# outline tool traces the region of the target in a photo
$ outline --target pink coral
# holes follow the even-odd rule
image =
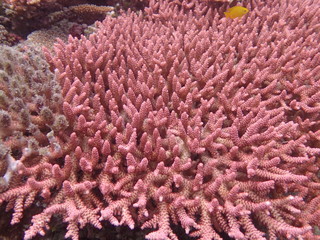
[[[256,1],[246,7],[251,8],[251,13],[237,21],[223,18],[216,10],[195,1],[184,1],[178,5],[174,2],[152,1],[145,15],[132,13],[115,18],[107,17],[98,27],[97,33],[79,39],[70,37],[68,43],[58,42],[53,55],[46,50],[46,56],[62,89],[63,102],[60,109],[68,124],[61,118],[55,122],[64,128],[54,129],[52,122],[39,130],[48,146],[46,152],[25,150],[19,160],[18,168],[8,189],[0,194],[0,203],[9,202],[7,209],[14,208],[13,223],[17,222],[32,203],[37,195],[41,195],[48,204],[41,213],[34,216],[30,227],[26,232],[25,239],[30,239],[37,234],[44,235],[53,214],[59,213],[68,224],[66,237],[78,239],[78,231],[88,223],[100,229],[106,221],[114,225],[158,229],[145,236],[149,240],[178,239],[170,224],[180,225],[188,235],[202,240],[221,239],[224,232],[234,239],[316,239],[311,226],[319,226],[320,182],[318,177],[320,146],[320,95],[319,10],[313,0],[297,1],[287,3],[280,1]],[[41,114],[38,124],[42,123],[46,114]]]

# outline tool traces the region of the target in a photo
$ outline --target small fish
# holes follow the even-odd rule
[[[233,18],[235,18],[244,16],[245,14],[249,12],[250,11],[246,8],[241,6],[235,6],[230,8],[225,12],[224,13],[227,18],[235,19]]]

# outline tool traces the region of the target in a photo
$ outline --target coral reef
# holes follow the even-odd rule
[[[6,28],[2,25],[0,23],[0,44],[2,44],[10,46],[16,45],[18,43],[22,40],[18,35],[8,32]]]
[[[63,116],[53,115],[59,111],[62,101],[62,96],[60,92],[60,87],[54,79],[54,75],[48,68],[47,62],[41,57],[41,53],[33,48],[26,45],[22,47],[11,48],[6,46],[0,46],[1,57],[0,64],[0,104],[1,108],[0,112],[1,154],[2,164],[6,166],[7,170],[4,176],[1,180],[0,188],[8,187],[13,172],[17,170],[18,162],[25,154],[33,158],[33,151],[46,152],[46,146],[48,143],[41,141],[48,138],[43,135],[48,129],[48,126],[57,127],[57,120],[63,118]],[[52,118],[47,121],[41,119],[40,115],[44,115],[46,119]],[[22,183],[17,182],[22,179],[19,176],[16,180],[18,185]],[[1,169],[3,174],[4,166]],[[38,111],[39,116],[35,116]],[[12,182],[12,186],[16,185]],[[38,163],[35,158],[35,163]]]
[[[91,226],[100,230],[107,224],[152,230],[144,237],[149,240],[180,239],[171,225],[179,225],[191,237],[201,240],[224,240],[224,234],[235,240],[317,239],[315,231],[319,226],[320,208],[320,182],[319,177],[320,157],[320,68],[319,9],[315,0],[269,1],[256,0],[244,4],[251,12],[238,20],[225,19],[222,14],[224,9],[212,8],[203,1],[151,1],[144,13],[127,12],[116,18],[108,17],[97,25],[96,32],[87,37],[69,37],[67,44],[60,39],[55,45],[53,52],[45,47],[44,52],[48,65],[37,51],[30,47],[16,48],[0,47],[3,57],[0,67],[0,116],[1,126],[0,161],[0,205],[13,212],[11,224],[18,224],[27,213],[33,216],[23,239],[31,239],[38,235],[45,235],[51,221],[58,216],[67,224],[66,238],[79,239],[79,230]]]
[[[23,0],[19,1],[8,0],[4,0],[1,6],[5,17],[10,20],[10,25],[6,30],[12,31],[22,37],[26,37],[30,33],[37,30],[51,27],[62,20],[68,20],[68,21],[80,24],[92,24],[98,20],[100,21],[104,19],[106,15],[115,15],[115,8],[111,6],[89,4],[93,1],[75,0],[71,1],[57,0],[47,0],[27,1]],[[106,4],[110,2],[104,1],[103,4]]]

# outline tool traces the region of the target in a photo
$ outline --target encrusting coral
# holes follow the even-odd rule
[[[114,225],[154,229],[144,238],[152,240],[179,239],[170,224],[180,225],[188,235],[200,240],[222,240],[223,233],[236,240],[318,239],[313,228],[319,227],[320,189],[319,171],[320,161],[320,69],[319,8],[314,0],[270,1],[255,0],[246,6],[251,12],[240,19],[234,20],[223,18],[223,9],[212,9],[201,1],[152,1],[144,13],[127,13],[117,18],[108,17],[97,25],[97,32],[79,39],[70,37],[67,43],[58,40],[53,52],[43,50],[54,74],[45,82],[36,65],[23,74],[33,74],[34,80],[18,78],[16,85],[3,76],[1,80],[1,116],[7,127],[2,129],[0,158],[2,162],[0,172],[2,176],[0,204],[13,211],[12,224],[18,223],[29,208],[37,203],[39,210],[33,217],[24,238],[31,239],[38,234],[44,235],[52,218],[59,214],[68,225],[65,238],[79,239],[79,230],[89,224],[99,229],[108,222]],[[44,84],[40,92],[33,85],[33,81]],[[26,71],[11,65],[11,72]],[[25,51],[22,58],[33,64]],[[22,92],[16,96],[14,89]]]

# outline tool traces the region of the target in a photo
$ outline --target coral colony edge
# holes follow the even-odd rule
[[[10,216],[7,224],[15,225],[24,222],[24,240],[33,239],[52,231],[50,223],[58,217],[66,224],[65,237],[74,240],[80,239],[80,230],[91,226],[97,229],[104,229],[108,224],[148,230],[145,239],[152,240],[181,240],[173,226],[179,226],[190,239],[215,240],[233,239],[238,240],[279,240],[283,239],[314,240],[319,239],[320,199],[320,10],[318,0],[254,0],[241,2],[250,12],[240,18],[232,19],[223,17],[226,5],[218,9],[207,1],[160,1],[149,1],[149,6],[140,12],[129,11],[115,18],[107,16],[104,21],[96,23],[96,31],[88,36],[70,37],[66,43],[58,39],[52,50],[48,47],[40,51],[30,45],[11,47],[1,46],[0,77],[0,223],[4,221],[4,213]]]

